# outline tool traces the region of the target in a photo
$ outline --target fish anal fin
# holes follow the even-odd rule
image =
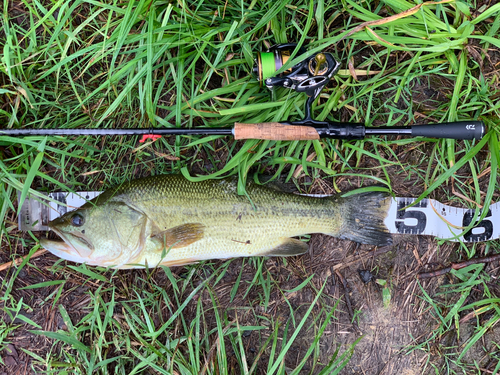
[[[133,262],[121,265],[117,267],[113,267],[111,268],[123,269],[127,269],[153,267],[165,266],[167,267],[182,266],[184,265],[197,263],[199,260],[192,258],[183,258],[185,259],[181,259],[173,260],[163,261],[158,264],[151,265],[147,264],[146,260],[145,264],[139,263],[135,263]]]
[[[281,244],[272,249],[264,255],[271,256],[294,256],[303,254],[308,251],[308,244],[302,241],[292,238],[284,238]]]
[[[198,260],[194,259],[187,258],[185,259],[171,260],[160,262],[160,266],[172,267],[175,266],[185,266],[183,265],[193,264],[198,262]]]
[[[204,236],[204,225],[199,223],[189,223],[171,228],[157,233],[152,236],[153,239],[161,242],[163,246],[161,250],[173,248],[171,249],[181,248],[189,245],[203,238]]]

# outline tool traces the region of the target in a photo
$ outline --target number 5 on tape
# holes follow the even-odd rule
[[[429,235],[441,238],[448,238],[453,237],[462,233],[464,228],[470,225],[475,214],[475,210],[452,207],[431,199],[424,199],[411,207],[407,207],[417,200],[414,198],[395,198],[392,203],[387,217],[385,222],[391,233]],[[477,242],[492,240],[500,237],[500,203],[491,205],[485,218],[457,239],[451,241]]]

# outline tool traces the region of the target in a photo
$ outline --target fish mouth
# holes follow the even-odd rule
[[[40,239],[40,245],[47,250],[53,254],[63,259],[79,263],[87,263],[90,261],[89,257],[93,249],[87,241],[82,238],[75,236],[74,237],[78,240],[82,241],[87,245],[88,249],[86,249],[82,246],[74,246],[70,240],[69,240],[68,236],[53,228],[50,229],[61,237],[62,241],[53,240],[45,239]],[[83,255],[82,253],[88,253]]]
[[[74,247],[63,241],[57,241],[45,239],[40,239],[40,245],[47,250],[58,257],[62,259],[79,263],[85,263],[87,260],[78,255]]]

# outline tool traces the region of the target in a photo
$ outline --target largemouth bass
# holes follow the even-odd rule
[[[219,259],[254,256],[289,256],[303,254],[309,249],[306,243],[292,237],[313,233],[321,233],[366,244],[387,245],[391,243],[391,237],[384,223],[390,203],[386,194],[379,192],[364,193],[342,198],[337,196],[317,198],[288,193],[264,186],[248,184],[247,191],[251,201],[245,196],[237,195],[237,179],[210,180],[194,183],[178,175],[162,175],[131,181],[106,191],[81,207],[50,222],[49,227],[61,237],[63,241],[41,240],[41,245],[54,254],[66,260],[113,268],[132,268],[182,265],[208,259]]]

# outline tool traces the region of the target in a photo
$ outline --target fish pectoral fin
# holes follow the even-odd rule
[[[303,254],[308,251],[308,245],[302,241],[292,238],[285,238],[281,244],[271,250],[264,255],[271,256],[294,256]]]
[[[164,249],[174,248],[181,248],[189,245],[203,238],[204,236],[204,231],[205,225],[198,223],[189,223],[178,226],[156,233],[150,237],[156,241],[160,241],[163,245],[161,251]]]

